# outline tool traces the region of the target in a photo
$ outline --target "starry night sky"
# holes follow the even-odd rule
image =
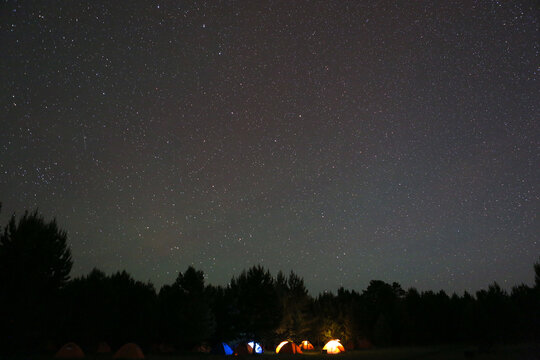
[[[66,229],[74,259],[73,276],[85,274],[95,266],[109,273],[123,268],[141,281],[151,280],[159,289],[191,264],[206,273],[209,284],[224,284],[244,269],[259,263],[273,272],[293,270],[303,277],[311,294],[340,287],[363,290],[373,278],[424,290],[475,291],[495,281],[505,288],[534,281],[533,265],[540,253],[539,199],[540,161],[539,12],[534,1],[7,1],[1,3],[0,192],[2,226],[11,214],[34,208]]]

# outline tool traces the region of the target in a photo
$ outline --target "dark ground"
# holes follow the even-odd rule
[[[251,359],[255,356],[261,358],[258,360],[275,360],[279,359],[288,360],[305,358],[305,360],[330,360],[334,358],[345,360],[359,359],[372,360],[453,360],[464,359],[487,360],[540,360],[540,344],[521,344],[519,345],[508,345],[494,346],[488,349],[483,349],[473,346],[436,346],[393,348],[382,348],[367,350],[348,351],[338,355],[325,355],[317,351],[296,355],[280,355],[270,352],[260,355],[235,357],[205,354],[190,353],[171,355],[162,355],[149,353],[145,354],[148,360],[234,360]],[[85,359],[100,360],[107,360],[112,359],[112,355],[99,355],[87,354]],[[35,360],[47,360],[53,357],[39,357]]]

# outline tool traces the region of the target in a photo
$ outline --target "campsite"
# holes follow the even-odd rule
[[[540,359],[540,0],[406,1],[380,0],[127,0],[3,0],[0,9],[0,360],[86,359],[91,360],[375,360]]]
[[[279,360],[302,360],[330,360],[334,359],[353,360],[395,360],[402,359],[411,360],[420,359],[425,360],[438,359],[443,360],[474,359],[495,360],[503,359],[510,360],[537,359],[540,355],[540,343],[507,345],[495,344],[477,346],[463,345],[427,346],[420,347],[416,346],[404,347],[378,348],[372,347],[357,350],[346,350],[337,338],[329,341],[322,347],[314,346],[306,339],[297,344],[290,340],[283,341],[273,349],[271,345],[265,346],[253,341],[249,342],[242,341],[234,345],[230,345],[224,342],[217,343],[212,346],[205,344],[197,346],[190,351],[176,351],[172,345],[153,345],[146,354],[137,344],[131,343],[125,344],[115,351],[104,342],[99,343],[96,351],[87,354],[76,344],[71,342],[66,344],[52,357],[36,357],[35,360],[62,359],[85,359],[98,360],[123,359],[138,360],[142,359],[159,360],[224,360],[232,358],[240,359]]]
[[[116,359],[183,360],[414,360],[501,359],[540,360],[540,0],[404,0],[134,0],[2,0],[0,14],[0,360]]]
[[[517,360],[538,359],[540,348],[539,344],[521,344],[517,345],[496,346],[490,349],[480,349],[476,347],[463,345],[453,346],[398,347],[347,351],[338,355],[330,355],[321,353],[320,349],[299,354],[277,354],[273,351],[269,351],[256,355],[241,355],[234,357],[241,359],[276,360],[330,360],[334,359],[351,360],[396,360],[400,359],[407,360],[454,360],[469,359],[492,360]],[[231,359],[230,355],[206,353],[183,352],[174,354],[162,354],[150,352],[143,357],[149,360],[224,360]],[[85,354],[84,359],[93,360],[106,360],[113,359],[112,353],[95,353],[93,354]],[[34,359],[39,360],[51,360],[57,358],[42,356]],[[139,357],[134,356],[127,359],[138,359]]]
[[[17,222],[15,216],[0,238],[0,319],[0,354],[8,359],[164,359],[208,360],[226,357],[273,359],[296,357],[315,360],[339,357],[350,359],[534,359],[538,352],[538,340],[539,335],[540,261],[534,264],[534,286],[522,284],[508,292],[495,283],[473,294],[447,294],[443,291],[419,291],[415,288],[403,289],[400,284],[374,280],[362,291],[339,288],[336,293],[326,292],[314,296],[309,293],[302,278],[292,271],[287,275],[280,271],[275,276],[261,265],[252,266],[231,279],[226,286],[207,285],[203,271],[190,267],[178,274],[174,282],[156,289],[152,283],[138,281],[125,271],[109,274],[95,268],[86,276],[69,277],[73,263],[64,232],[53,222],[48,223],[36,212],[26,214]]]

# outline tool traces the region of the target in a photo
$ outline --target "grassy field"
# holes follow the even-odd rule
[[[540,360],[540,344],[525,344],[523,345],[515,345],[495,346],[487,350],[481,350],[476,347],[468,346],[442,346],[420,347],[384,348],[350,351],[337,355],[328,355],[317,352],[308,352],[297,355],[280,355],[268,352],[261,355],[237,356],[225,356],[191,353],[187,353],[179,355],[168,355],[146,354],[146,358],[150,360],[250,360],[256,358],[260,360],[350,360],[356,359],[361,360],[444,360],[472,359],[477,360]],[[97,356],[87,355],[85,359],[98,360],[108,360],[113,358],[108,355]]]
[[[350,351],[337,355],[328,355],[317,352],[308,352],[301,355],[279,355],[271,353],[267,353],[258,356],[262,360],[298,360],[304,358],[304,360],[357,360],[396,360],[400,359],[405,360],[455,360],[460,359],[495,360],[540,360],[540,345],[530,345],[501,346],[492,348],[486,351],[479,351],[478,347],[456,346],[392,348]],[[200,360],[207,356],[187,356],[181,360]],[[157,356],[151,358],[157,360],[172,360],[173,357],[166,359],[166,357]],[[252,359],[254,356],[247,356],[246,359]]]
[[[307,352],[297,355],[284,355],[268,352],[261,355],[235,356],[227,356],[192,353],[186,353],[178,355],[162,355],[147,353],[145,359],[152,360],[275,360],[380,360],[460,360],[466,359],[483,360],[540,360],[540,344],[524,344],[520,345],[507,345],[495,346],[487,350],[481,350],[477,347],[467,346],[438,346],[391,348],[381,348],[366,350],[349,351],[336,355],[329,355],[318,352]],[[87,354],[85,359],[92,360],[112,360],[112,355],[97,355]],[[52,357],[25,357],[23,359],[41,360],[52,360]],[[14,360],[18,360],[23,358],[15,357]]]

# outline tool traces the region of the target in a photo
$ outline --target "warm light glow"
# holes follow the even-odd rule
[[[290,341],[284,341],[279,344],[276,348],[276,353],[296,354],[300,354],[303,352],[302,351],[298,345],[297,345],[293,342],[289,340]]]
[[[284,345],[288,343],[288,341],[284,341],[280,343],[276,348],[276,353],[279,353],[280,350]]]
[[[309,341],[305,340],[301,342],[300,348],[302,348],[304,350],[313,350],[314,348],[313,346]]]
[[[341,352],[344,352],[345,350],[343,346],[339,341],[340,340],[336,339],[328,342],[323,348],[328,354],[337,354]]]

